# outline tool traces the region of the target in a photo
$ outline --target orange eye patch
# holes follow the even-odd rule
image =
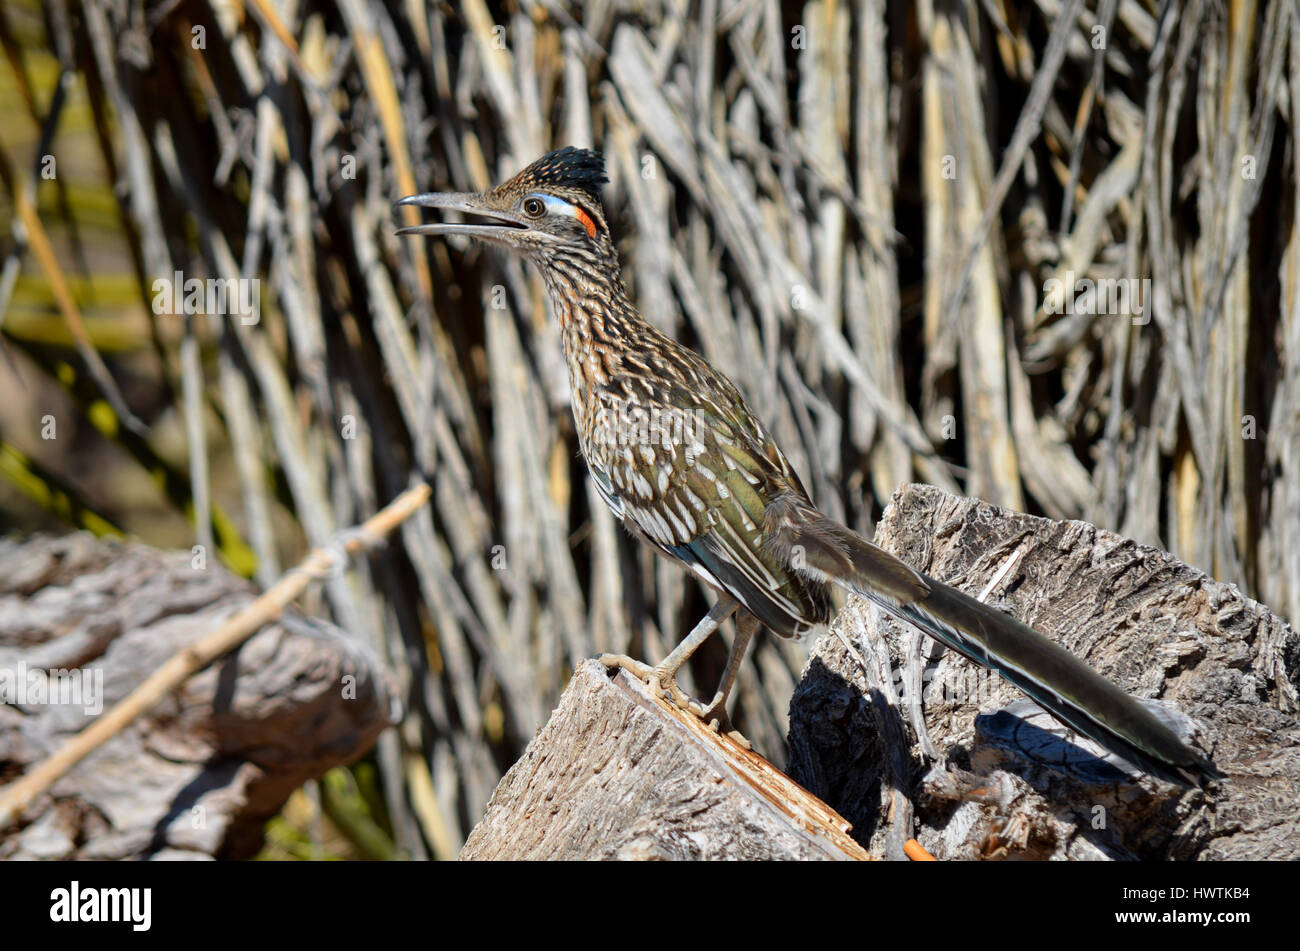
[[[597,228],[591,217],[581,208],[574,206],[575,216],[585,228],[589,237],[594,238],[597,232]]]

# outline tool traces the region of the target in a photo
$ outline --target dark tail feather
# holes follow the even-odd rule
[[[1156,714],[1065,649],[1023,623],[947,585],[923,575],[854,532],[825,517],[799,500],[781,499],[768,508],[766,534],[772,549],[788,558],[791,566],[817,581],[831,581],[868,598],[894,616],[911,623],[947,647],[999,673],[1067,725],[1150,774],[1184,786],[1222,777],[1212,762],[1188,746]]]

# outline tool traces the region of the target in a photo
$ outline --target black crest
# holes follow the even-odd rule
[[[514,180],[529,189],[541,190],[563,188],[583,192],[592,199],[596,206],[600,207],[600,186],[608,182],[603,155],[597,152],[573,147],[566,147],[544,155],[522,171]]]

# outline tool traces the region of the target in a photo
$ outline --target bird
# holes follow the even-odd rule
[[[1222,777],[1211,760],[1184,742],[1163,719],[1061,646],[1015,618],[921,572],[818,510],[792,466],[734,384],[694,351],[670,338],[643,318],[627,292],[600,192],[609,179],[600,153],[570,146],[545,154],[499,185],[481,193],[436,192],[407,196],[394,204],[472,215],[478,221],[425,223],[398,228],[397,234],[471,238],[519,254],[539,270],[559,326],[578,441],[599,496],[632,535],[691,572],[718,595],[713,607],[669,654],[655,666],[621,655],[601,655],[606,668],[628,670],[656,692],[714,726],[727,725],[726,700],[749,642],[762,626],[781,636],[799,636],[827,625],[833,616],[832,585],[862,596],[966,658],[997,672],[1066,725],[1149,775],[1189,788]],[[682,664],[733,614],[737,629],[719,687],[708,704],[689,698],[675,681]]]

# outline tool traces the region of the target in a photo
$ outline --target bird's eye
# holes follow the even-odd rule
[[[535,197],[529,197],[524,200],[522,207],[526,215],[533,218],[539,218],[545,213],[545,205],[541,200]]]

